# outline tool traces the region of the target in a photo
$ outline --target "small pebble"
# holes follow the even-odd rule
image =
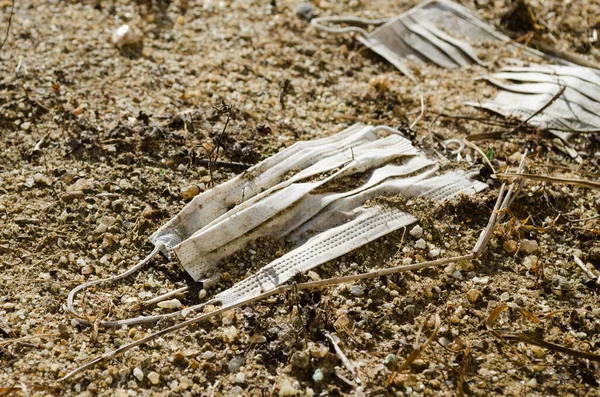
[[[297,351],[292,355],[291,360],[291,365],[296,368],[302,369],[307,368],[310,362],[310,355],[303,351]]]
[[[300,4],[296,7],[295,12],[296,16],[302,19],[309,20],[313,19],[313,8],[311,4],[309,3],[303,3],[301,4]]]
[[[240,372],[236,374],[235,379],[235,383],[240,384],[246,383],[245,382],[245,374],[242,372]]]
[[[438,258],[441,252],[439,248],[434,248],[429,252],[429,256],[432,258]]]
[[[228,365],[228,369],[230,373],[234,373],[238,371],[243,364],[244,360],[242,356],[235,356],[230,360]]]
[[[415,242],[414,247],[418,249],[425,249],[426,247],[426,241],[421,238]]]
[[[3,309],[7,311],[11,311],[15,309],[16,305],[15,304],[11,302],[6,302],[8,303],[4,303],[3,308]]]
[[[536,240],[532,240],[523,239],[521,242],[520,250],[525,254],[529,254],[528,255],[536,253],[538,250],[538,244]]]
[[[319,275],[315,272],[313,271],[309,271],[307,274],[311,280],[315,281],[319,281],[321,279]]]
[[[67,192],[85,191],[89,189],[94,181],[82,178],[81,178],[67,188]]]
[[[238,386],[234,386],[231,390],[231,394],[234,395],[243,395],[244,393],[244,389],[242,387]]]
[[[517,251],[517,242],[513,240],[506,240],[505,242],[504,240],[503,247],[504,249],[507,253],[512,254]]]
[[[202,353],[201,358],[205,360],[209,360],[215,357],[217,355],[212,351],[209,350]]]
[[[507,292],[505,292],[500,295],[500,300],[503,301],[508,301],[510,298],[510,294]]]
[[[523,265],[529,270],[536,267],[538,263],[538,257],[534,255],[529,255],[531,256],[526,256],[523,260]]]
[[[223,329],[222,337],[225,342],[231,343],[235,341],[238,335],[238,331],[236,327],[235,326],[231,326]]]
[[[144,374],[140,367],[135,367],[133,371],[133,375],[141,382],[143,380],[144,376]]]
[[[536,357],[539,358],[543,358],[545,355],[545,350],[538,346],[532,346],[531,349],[532,354]]]
[[[361,288],[363,287],[356,285],[354,285],[350,287],[350,293],[353,295],[358,297],[364,295],[364,288]]]
[[[467,297],[469,301],[473,303],[477,301],[479,298],[481,294],[480,290],[472,289],[467,292]]]
[[[43,174],[39,173],[37,173],[33,175],[33,178],[36,184],[45,186],[49,186],[51,185],[51,181],[48,177]]]
[[[189,200],[193,198],[199,194],[200,190],[198,186],[196,185],[191,185],[189,186],[183,187],[181,190],[181,195],[184,200]]]
[[[159,383],[160,381],[160,375],[156,372],[153,371],[148,373],[147,377],[151,383],[151,384],[155,385]]]
[[[254,334],[250,339],[250,343],[255,344],[259,344],[266,343],[266,341],[267,341],[265,336],[261,334]]]
[[[527,386],[531,388],[536,388],[538,384],[536,378],[532,378],[527,382]]]
[[[329,351],[328,347],[320,343],[314,343],[310,348],[310,355],[316,358],[323,358],[327,355]]]
[[[292,384],[289,379],[286,378],[280,383],[279,388],[279,396],[282,397],[291,396],[295,396],[297,393],[297,391]]]
[[[410,230],[409,234],[413,237],[418,239],[422,237],[423,233],[423,230],[420,225],[416,225]]]
[[[179,300],[175,298],[175,299],[163,301],[158,303],[157,306],[161,308],[168,309],[175,309],[179,308],[183,305],[182,304]]]
[[[452,273],[452,277],[458,280],[462,280],[463,278],[462,273],[458,270],[457,270]]]
[[[324,376],[322,371],[319,367],[314,373],[312,377],[313,381],[317,383],[323,382]]]
[[[115,30],[112,36],[112,42],[115,46],[120,47],[135,45],[142,42],[142,33],[136,27],[128,25],[122,25]]]
[[[30,129],[31,125],[31,123],[29,122],[23,122],[20,126],[21,129],[25,131],[28,131]]]

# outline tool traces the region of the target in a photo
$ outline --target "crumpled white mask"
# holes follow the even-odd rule
[[[404,74],[414,79],[407,65],[408,60],[419,63],[424,61],[431,62],[441,67],[452,69],[475,64],[484,65],[471,44],[482,44],[494,42],[503,42],[508,46],[519,47],[530,54],[543,55],[537,51],[511,43],[511,39],[497,31],[491,26],[482,21],[475,13],[460,5],[447,0],[433,0],[424,2],[393,18],[373,20],[357,17],[324,17],[312,19],[311,24],[318,29],[332,33],[355,32],[359,33],[358,39],[366,46],[390,62]],[[357,26],[382,25],[371,33]],[[346,27],[330,27],[334,23],[355,25]]]
[[[437,176],[438,167],[436,162],[427,158],[397,131],[388,127],[375,127],[356,124],[333,136],[309,142],[299,142],[260,163],[229,181],[197,196],[175,217],[151,236],[150,240],[156,247],[153,253],[161,251],[168,255],[174,254],[187,272],[197,281],[219,270],[220,261],[243,248],[257,238],[268,236],[288,239],[295,248],[228,290],[221,292],[211,301],[228,305],[279,286],[295,275],[338,257],[382,236],[416,221],[414,217],[401,209],[372,204],[369,200],[381,196],[419,196],[442,201],[461,193],[475,193],[485,188],[486,184],[470,180],[464,172],[451,172]],[[102,325],[132,324],[179,315],[179,313],[110,322]],[[72,308],[76,289],[69,294],[68,307]],[[186,310],[191,311],[203,306],[199,305]]]
[[[600,130],[600,76],[596,70],[580,66],[569,66],[542,64],[529,64],[525,66],[513,66],[504,68],[499,72],[483,78],[501,89],[493,100],[482,102],[469,101],[465,104],[487,109],[507,117],[522,120],[530,119],[527,123],[545,128],[555,135],[566,141],[577,132],[591,132]],[[563,86],[567,86],[564,92],[549,106],[541,112],[538,112],[561,90]]]

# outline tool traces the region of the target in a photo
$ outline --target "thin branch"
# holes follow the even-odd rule
[[[502,173],[496,175],[498,178],[503,179],[512,178],[518,176],[527,179],[537,181],[547,182],[552,183],[572,185],[593,189],[600,189],[600,183],[584,179],[566,178],[546,176],[541,175],[529,174]]]
[[[563,94],[567,87],[567,85],[563,85],[557,93],[543,106],[531,115],[531,116],[524,120],[519,124],[507,133],[507,134],[511,134],[527,123],[536,116],[543,112],[543,111],[549,107]]]
[[[186,292],[190,288],[187,286],[180,288],[166,293],[155,297],[146,301],[138,303],[131,307],[130,311],[136,311],[148,306],[161,302],[170,298],[178,294]]]
[[[340,359],[348,371],[353,375],[355,375],[355,367],[343,352],[335,339],[328,331],[324,334],[331,343],[332,344],[337,355]]]
[[[122,346],[119,348],[101,355],[72,371],[58,381],[63,381],[67,380],[89,368],[101,362],[106,361],[133,348],[158,338],[164,335],[203,321],[218,315],[240,307],[260,301],[277,294],[281,294],[292,289],[294,286],[288,284],[263,293],[228,306],[222,307],[218,309],[164,329],[133,342]],[[443,265],[452,262],[457,262],[474,258],[473,254],[467,254],[462,256],[447,258],[415,264],[407,266],[401,266],[364,273],[356,275],[326,279],[312,282],[301,283],[295,285],[298,291],[336,285],[366,279],[371,279],[394,274],[407,272],[432,267]]]

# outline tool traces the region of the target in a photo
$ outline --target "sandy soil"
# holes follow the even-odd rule
[[[449,72],[429,65],[418,70],[420,82],[415,84],[380,58],[365,50],[349,35],[319,34],[295,14],[296,1],[91,1],[75,2],[18,0],[10,32],[0,58],[0,392],[31,395],[283,395],[456,395],[460,389],[467,395],[598,395],[599,363],[516,341],[499,341],[485,328],[488,317],[503,301],[536,314],[556,313],[537,323],[513,309],[502,313],[494,325],[579,351],[600,354],[600,287],[572,259],[578,254],[591,273],[600,274],[599,226],[596,217],[600,208],[598,190],[528,181],[512,208],[516,218],[507,217],[483,258],[440,268],[274,298],[162,338],[99,365],[62,384],[55,381],[89,359],[174,323],[170,321],[124,329],[100,329],[95,339],[91,328],[79,325],[62,308],[69,290],[83,281],[121,273],[152,250],[147,237],[186,204],[181,191],[194,184],[201,191],[232,177],[241,169],[221,165],[211,172],[204,161],[227,118],[217,109],[225,103],[237,108],[226,130],[225,152],[218,160],[253,164],[298,140],[327,136],[361,120],[404,128],[414,144],[443,161],[444,168],[484,169],[482,179],[492,187],[476,197],[461,197],[437,207],[412,205],[429,248],[415,249],[416,238],[401,230],[296,279],[300,281],[352,274],[427,259],[437,248],[443,257],[468,253],[486,223],[500,187],[480,161],[473,165],[444,151],[441,140],[489,131],[496,128],[463,119],[439,117],[439,113],[496,118],[460,104],[465,101],[493,96],[493,88],[471,77],[486,71],[480,68]],[[590,40],[600,27],[600,5],[584,1],[529,1],[540,26],[527,26],[526,17],[506,16],[514,5],[507,1],[462,1],[497,26],[515,28],[515,38],[535,28],[537,38],[594,63],[600,61],[600,40]],[[532,172],[597,180],[600,169],[598,158],[585,155],[600,150],[591,136],[578,137],[576,144],[585,159],[581,166],[563,152],[554,137],[528,130],[506,138],[476,141],[484,152],[492,151],[495,168],[515,167],[524,149],[529,149]],[[178,264],[162,258],[132,280],[88,291],[87,299],[90,316],[104,316],[110,301],[110,318],[130,318],[133,304],[192,282]],[[282,242],[259,241],[224,264],[225,276],[208,297],[239,280],[281,254]],[[314,15],[352,14],[373,17],[396,15],[417,1],[323,1],[313,3]],[[386,389],[386,379],[431,332],[433,314],[438,314],[442,323],[433,343]],[[109,41],[113,31],[125,22],[135,25],[143,34],[143,46],[120,51]],[[358,368],[356,377],[345,369],[325,335],[328,331],[340,339],[339,346]],[[186,306],[200,301],[204,293],[195,288],[180,298]],[[0,4],[3,38],[12,4],[4,0]],[[529,252],[507,253],[519,239],[531,240]],[[505,50],[489,48],[485,57],[498,65]],[[420,113],[420,94],[428,109],[412,131],[406,128]],[[166,309],[148,308],[143,313],[164,313]],[[511,221],[530,218],[526,227]],[[51,335],[15,341],[38,333]],[[426,326],[417,342],[417,333],[424,322]]]

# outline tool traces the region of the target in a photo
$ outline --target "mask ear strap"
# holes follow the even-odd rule
[[[135,266],[124,272],[115,276],[103,279],[91,281],[80,285],[71,290],[67,297],[66,310],[81,324],[91,325],[85,317],[75,311],[74,304],[74,299],[79,292],[91,286],[109,282],[114,282],[128,277],[142,268],[161,252],[166,246],[162,243],[157,244],[152,252]],[[98,324],[104,327],[113,327],[126,326],[143,323],[148,323],[155,322],[161,319],[176,317],[183,317],[183,315],[197,310],[208,304],[212,304],[216,302],[214,299],[198,305],[192,306],[182,310],[175,312],[160,315],[148,316],[141,316],[122,320],[110,321],[103,321]]]
[[[369,36],[369,32],[357,26],[335,27],[328,26],[328,24],[341,24],[343,23],[353,25],[371,25],[378,26],[384,24],[390,20],[389,18],[377,19],[372,19],[350,16],[332,16],[328,17],[322,17],[311,19],[311,25],[322,31],[333,33],[358,32],[366,38]]]

